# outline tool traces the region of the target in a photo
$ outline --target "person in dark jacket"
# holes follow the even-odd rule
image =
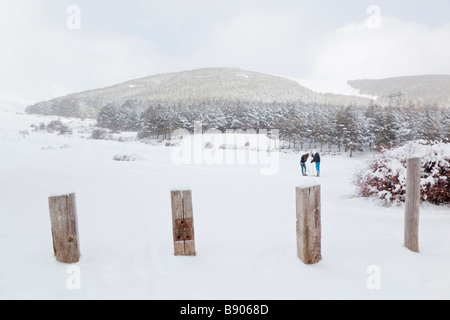
[[[320,164],[321,160],[320,156],[318,152],[314,153],[316,154],[312,153],[311,156],[312,154],[312,159],[311,163],[315,163],[316,165],[317,176],[320,176]]]
[[[304,176],[308,175],[306,174],[307,170],[306,167],[306,163],[309,157],[309,154],[308,153],[304,155],[302,155],[300,163],[301,165],[302,175]]]

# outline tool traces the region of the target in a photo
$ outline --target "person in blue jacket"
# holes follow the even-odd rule
[[[312,159],[311,163],[315,163],[316,165],[317,176],[319,177],[320,175],[320,164],[321,160],[320,156],[318,152],[314,153],[316,154],[312,153],[311,156],[312,154]]]

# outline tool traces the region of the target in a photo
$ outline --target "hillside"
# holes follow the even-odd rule
[[[128,100],[138,101],[144,106],[147,102],[176,103],[199,103],[211,101],[240,102],[285,103],[293,103],[297,102],[327,104],[339,104],[346,105],[350,103],[359,104],[366,104],[370,101],[364,98],[352,97],[340,95],[317,93],[302,86],[296,82],[282,77],[230,68],[211,68],[157,75],[130,81],[105,88],[78,93],[35,104],[27,108],[26,112],[36,114],[94,118],[98,115],[99,110],[108,104],[122,105]]]
[[[361,94],[365,94],[378,97],[378,101],[382,103],[388,101],[388,96],[399,91],[403,93],[405,102],[412,101],[427,104],[437,104],[441,105],[450,104],[450,75],[422,75],[420,76],[411,76],[391,78],[376,80],[361,80],[349,81],[348,84],[352,87],[359,90]]]

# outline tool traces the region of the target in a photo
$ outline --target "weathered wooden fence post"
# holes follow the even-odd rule
[[[196,254],[195,248],[194,225],[193,213],[192,196],[192,192],[189,190],[184,190],[180,191],[171,191],[172,216],[173,224],[174,252],[176,256],[195,256]]]
[[[53,196],[49,197],[49,206],[54,253],[58,262],[71,264],[78,262],[80,257],[79,239],[78,228],[76,202],[75,192],[71,194],[58,196]]]
[[[414,252],[419,252],[419,221],[420,199],[421,162],[421,158],[410,158],[407,162],[407,179],[406,194],[405,217],[405,246],[410,250]]]
[[[298,186],[296,189],[296,202],[297,228],[297,249],[299,258],[306,264],[314,264],[318,262],[322,259],[321,248],[321,191],[320,184],[316,186],[303,188]]]

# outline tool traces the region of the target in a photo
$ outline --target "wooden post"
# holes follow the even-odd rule
[[[421,168],[421,158],[410,158],[407,163],[407,179],[406,194],[405,217],[405,246],[410,250],[414,252],[419,252],[419,245],[418,241],[419,235],[419,221],[420,199],[420,190]]]
[[[192,194],[191,190],[184,190],[182,191],[171,191],[172,214],[173,226],[174,250],[176,256],[195,256],[196,254],[195,248],[194,225],[193,215]]]
[[[76,204],[76,197],[74,193],[72,194],[49,197],[49,206],[54,253],[58,262],[71,264],[78,262],[80,257],[79,241]]]
[[[296,204],[297,226],[297,249],[299,258],[306,264],[314,264],[318,262],[322,259],[321,250],[321,190],[320,185],[305,188],[297,187],[296,190]]]

